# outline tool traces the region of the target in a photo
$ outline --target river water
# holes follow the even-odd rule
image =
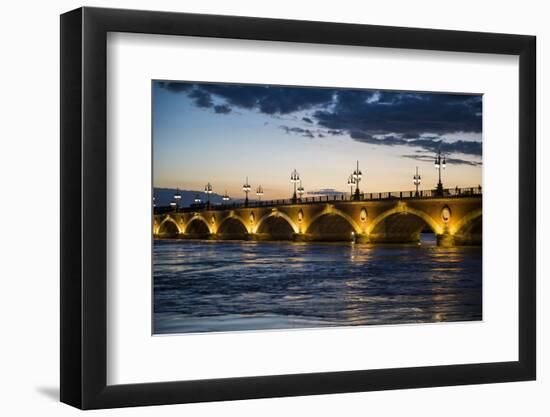
[[[325,326],[376,325],[482,320],[482,251],[480,247],[441,248],[436,246],[434,239],[423,234],[420,245],[375,245],[344,243],[305,243],[283,242],[157,240],[154,244],[154,334],[223,331],[302,328],[312,328]]]

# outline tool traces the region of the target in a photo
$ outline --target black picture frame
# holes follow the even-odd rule
[[[536,375],[536,38],[531,36],[272,19],[95,8],[84,7],[61,15],[61,369],[61,401],[82,409],[88,409],[336,393],[533,380]],[[519,56],[519,295],[519,361],[504,362],[265,376],[107,386],[107,275],[106,271],[107,245],[107,172],[106,49],[108,32],[121,32],[327,44],[516,55]]]

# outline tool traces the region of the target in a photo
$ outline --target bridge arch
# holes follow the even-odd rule
[[[260,236],[264,234],[268,236],[269,238],[277,240],[290,240],[293,238],[294,234],[299,232],[299,229],[291,218],[286,213],[279,211],[273,211],[266,214],[259,219],[255,228],[255,233]]]
[[[326,209],[314,216],[309,222],[308,231],[311,227],[315,223],[322,217],[328,215],[334,215],[340,217],[348,222],[350,226],[355,233],[361,233],[361,227],[355,222],[351,216],[340,210],[335,208],[329,208],[331,209]]]
[[[174,237],[178,235],[183,233],[178,223],[171,217],[167,215],[161,222],[157,227],[155,234],[162,237]]]
[[[217,229],[216,233],[223,238],[228,239],[245,239],[248,232],[245,222],[239,217],[233,214],[230,214],[221,220]]]
[[[407,206],[399,205],[378,215],[368,226],[367,231],[370,241],[375,242],[399,243],[414,242],[419,240],[420,234],[427,226],[435,235],[439,235],[443,233],[443,227],[427,213]]]
[[[413,215],[421,219],[431,228],[434,233],[439,234],[443,233],[443,229],[441,225],[436,221],[431,216],[424,212],[410,207],[404,206],[397,206],[389,210],[385,211],[379,215],[371,222],[367,228],[367,233],[372,233],[375,228],[380,225],[380,223],[390,216],[397,214],[408,214]]]
[[[452,227],[451,232],[455,238],[455,242],[460,245],[480,245],[482,241],[483,226],[482,215],[482,209],[478,209],[471,212],[464,216]]]
[[[210,226],[207,220],[203,217],[199,215],[200,216],[195,216],[188,221],[185,228],[185,234],[191,237],[202,238],[206,237],[212,233]]]
[[[310,221],[307,228],[306,233],[311,240],[329,240],[344,241],[351,240],[353,235],[357,234],[361,234],[361,229],[353,219],[348,215],[340,210],[332,208],[324,210],[313,217]]]
[[[454,233],[460,233],[465,231],[475,223],[482,218],[482,210],[481,208],[471,212],[464,216],[453,226],[452,231]]]
[[[288,223],[294,233],[298,233],[299,229],[295,223],[290,216],[283,212],[277,210],[266,214],[259,219],[254,230],[255,233],[259,233],[262,227],[265,227],[265,223],[270,219],[276,217],[283,219]]]

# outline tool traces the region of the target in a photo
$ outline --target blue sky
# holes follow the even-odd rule
[[[448,164],[443,176],[445,187],[481,185],[482,95],[451,94],[258,85],[153,81],[153,111],[154,187],[200,190],[210,181],[218,195],[226,191],[234,198],[242,198],[242,185],[247,175],[253,189],[262,184],[266,199],[288,197],[292,194],[291,171],[297,168],[307,193],[322,194],[323,190],[349,192],[346,182],[358,159],[364,175],[360,188],[366,192],[411,190],[415,166],[419,167],[423,182],[421,188],[435,188],[437,173],[433,165],[433,157],[439,148],[447,156]]]

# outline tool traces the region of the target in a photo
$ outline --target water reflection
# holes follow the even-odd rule
[[[481,248],[438,248],[433,240],[423,240],[421,245],[385,245],[378,246],[344,243],[239,242],[185,241],[156,241],[154,247],[154,291],[155,333],[173,333],[360,325],[481,320]]]

